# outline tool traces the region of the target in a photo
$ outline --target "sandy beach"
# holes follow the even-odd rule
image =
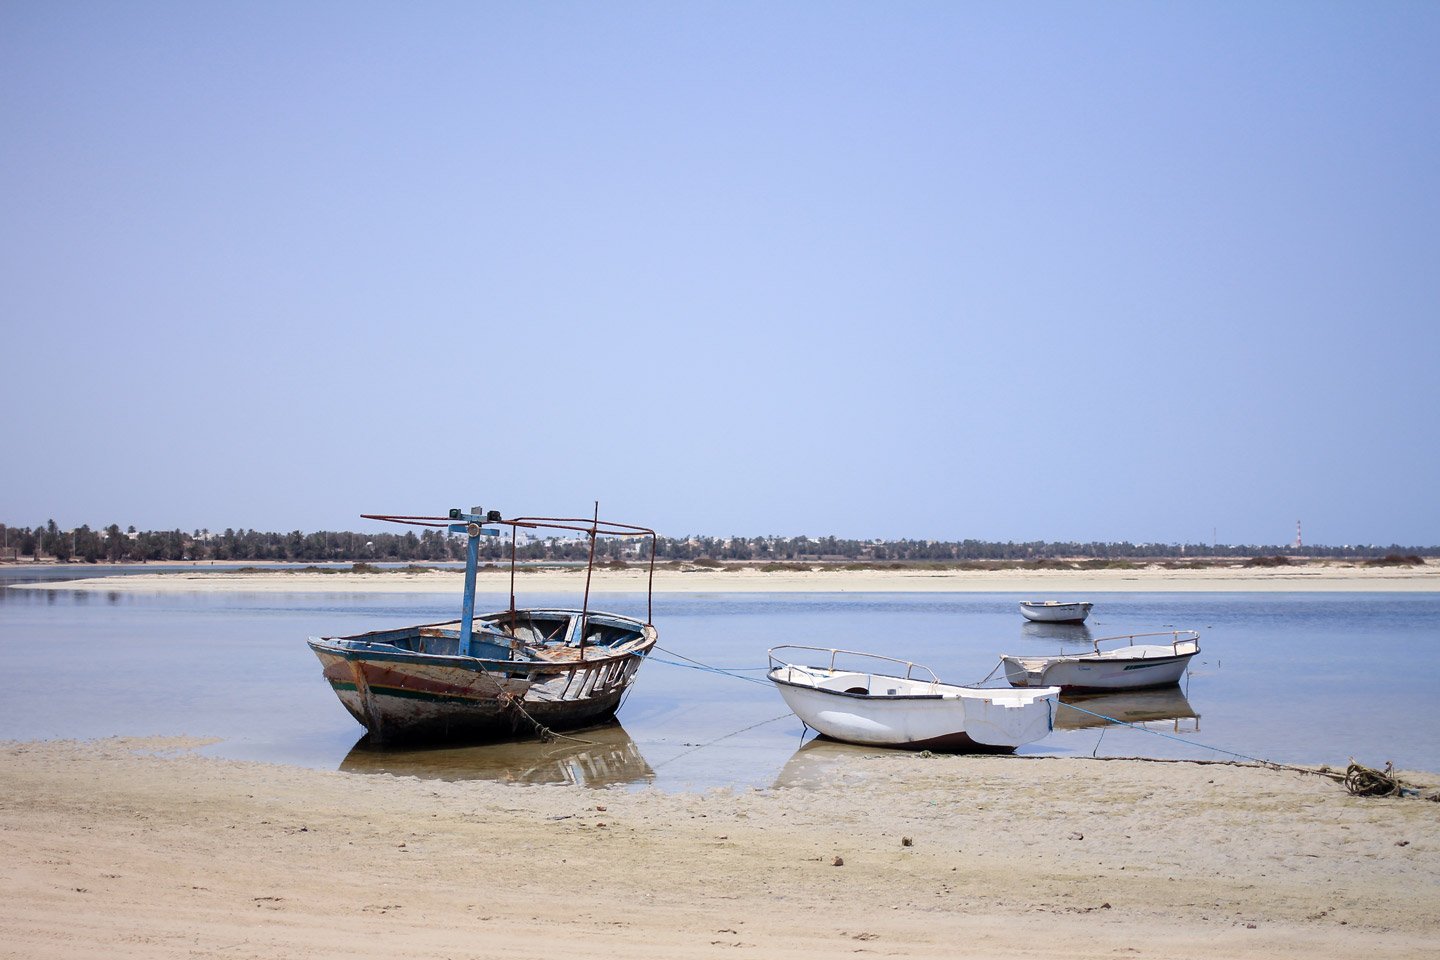
[[[891,754],[857,762],[837,781],[818,786],[690,795],[440,781],[319,771],[199,757],[191,740],[118,740],[0,744],[1,954],[6,957],[273,958],[827,957],[850,954],[906,957],[1440,957],[1440,805],[1413,798],[1359,799],[1324,777],[1221,764]]]
[[[765,571],[753,566],[715,568],[662,566],[655,571],[656,593],[775,592],[1019,592],[1047,598],[1074,597],[1103,592],[1171,592],[1328,591],[1383,592],[1440,591],[1440,562],[1414,566],[1379,567],[1337,561],[1300,563],[1278,567],[1215,566],[1197,569],[1151,564],[1130,569],[900,569],[846,569],[842,567]],[[59,582],[15,584],[12,588],[116,591],[460,592],[463,576],[458,570],[364,573],[345,571],[323,572],[262,567],[244,573],[198,565],[190,572],[135,574]],[[583,571],[539,569],[518,571],[515,579],[517,591],[575,591],[584,583]],[[591,592],[644,592],[647,578],[646,569],[636,566],[621,570],[597,570]],[[477,572],[478,591],[507,593],[512,579],[508,568],[487,568]]]

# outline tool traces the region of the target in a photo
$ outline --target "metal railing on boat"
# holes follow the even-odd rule
[[[1127,645],[1134,646],[1137,639],[1160,637],[1170,637],[1172,649],[1179,656],[1179,645],[1183,643],[1190,643],[1195,645],[1195,653],[1199,650],[1199,632],[1192,630],[1173,630],[1095,638],[1092,642],[1096,654],[1101,653],[1100,644],[1110,642],[1123,640],[1128,641]]]
[[[903,677],[907,680],[917,679],[912,676],[914,670],[924,670],[929,676],[929,682],[936,684],[941,683],[940,679],[929,667],[909,661],[891,657],[859,651],[804,645],[785,644],[771,648],[768,652],[770,667],[772,671],[780,667],[807,666],[813,669],[819,665],[800,665],[776,656],[777,651],[797,650],[828,654],[829,662],[827,666],[820,668],[835,672],[837,659],[842,656],[846,656],[901,665],[907,669]]]

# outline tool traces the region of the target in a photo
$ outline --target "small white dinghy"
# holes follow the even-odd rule
[[[1129,690],[1172,685],[1178,683],[1193,656],[1199,653],[1199,633],[1191,630],[1172,631],[1099,638],[1093,640],[1093,652],[1052,657],[1002,656],[1002,662],[1008,682],[1015,687],[1058,687],[1067,691],[1088,691]],[[1135,644],[1136,639],[1167,637],[1169,642]],[[1101,644],[1126,641],[1126,645],[1101,650]]]
[[[853,744],[943,751],[1012,752],[1016,747],[1043,739],[1052,731],[1059,687],[1016,689],[968,687],[942,683],[929,668],[895,658],[844,650],[784,644],[769,650],[769,677],[794,713],[809,727],[826,737]],[[862,668],[849,669],[836,665],[840,659],[863,662]],[[796,662],[800,658],[821,661],[815,665]]]
[[[1093,604],[1089,602],[1079,601],[1074,602],[1058,601],[1023,601],[1019,604],[1022,615],[1029,620],[1039,622],[1062,623],[1083,623],[1088,616]]]

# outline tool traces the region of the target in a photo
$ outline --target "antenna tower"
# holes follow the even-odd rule
[[[1297,528],[1295,542],[1295,548],[1297,551],[1303,548],[1301,533],[1301,522],[1297,519]]]

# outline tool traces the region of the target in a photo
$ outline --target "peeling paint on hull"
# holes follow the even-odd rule
[[[379,643],[373,634],[354,638],[312,639],[309,644],[320,660],[324,676],[348,712],[380,743],[408,740],[489,740],[534,735],[538,727],[565,729],[595,724],[613,718],[625,693],[658,636],[652,626],[631,621],[639,638],[613,653],[603,648],[522,648],[533,658],[509,660],[416,652],[390,644],[431,641],[434,625],[387,633]],[[624,619],[605,614],[610,623]]]

